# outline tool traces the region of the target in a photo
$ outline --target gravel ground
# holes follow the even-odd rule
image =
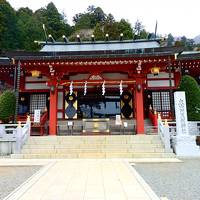
[[[0,200],[1,200],[4,198],[24,182],[41,168],[40,166],[11,166],[13,167],[7,166],[2,166],[4,167],[0,167]]]
[[[170,200],[200,200],[200,159],[184,159],[182,163],[150,163],[152,164],[146,163],[136,163],[134,167],[156,193],[160,197],[166,196]]]

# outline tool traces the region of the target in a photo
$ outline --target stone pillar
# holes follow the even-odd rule
[[[51,87],[50,85],[50,103],[49,120],[49,135],[56,135],[57,133],[57,104],[58,94],[58,90],[56,85],[52,85]]]
[[[136,126],[136,133],[139,134],[144,134],[144,111],[143,94],[143,89],[142,85],[143,83],[142,78],[136,78],[135,96],[135,110]]]
[[[173,140],[173,143],[175,151],[178,156],[200,156],[200,150],[198,146],[196,144],[196,136],[194,135],[189,135],[188,126],[187,112],[186,105],[185,92],[181,92],[176,92],[174,93],[175,105],[176,125],[176,136]]]

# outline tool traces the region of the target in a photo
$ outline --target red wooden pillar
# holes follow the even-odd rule
[[[58,91],[56,86],[51,86],[50,93],[50,104],[49,119],[49,135],[56,135],[57,133],[57,103],[58,95]]]
[[[143,83],[142,78],[136,78],[135,96],[135,109],[136,125],[136,134],[144,134],[144,111],[143,94],[143,90],[142,85]]]

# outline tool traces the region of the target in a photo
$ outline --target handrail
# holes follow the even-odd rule
[[[30,116],[30,120],[32,124],[32,126],[40,129],[40,135],[44,135],[44,126],[46,123],[48,119],[48,112],[46,111],[42,113],[40,118],[40,122],[38,123],[36,123],[34,122],[34,118],[33,114],[28,115]],[[24,120],[28,117],[26,116],[18,116],[18,121],[23,121],[23,122],[27,120]]]
[[[21,124],[20,122],[17,124],[0,124],[0,139],[3,141],[14,142],[15,144],[15,146],[12,153],[20,153],[23,146],[27,140],[30,135],[31,127],[31,123],[29,119],[27,119],[26,124]],[[7,127],[14,127],[12,128],[5,128]],[[7,131],[8,129],[9,133],[7,133]]]
[[[159,120],[158,118],[158,133],[165,148],[166,153],[167,152],[170,152],[171,150],[170,136],[169,127],[167,123],[165,125],[160,118]]]

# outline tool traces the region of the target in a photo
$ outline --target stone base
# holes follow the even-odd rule
[[[200,150],[199,146],[196,145],[196,137],[194,136],[187,136],[189,135],[185,136],[184,135],[182,136],[178,136],[174,138],[173,145],[175,152],[177,156],[199,156],[200,158]]]

